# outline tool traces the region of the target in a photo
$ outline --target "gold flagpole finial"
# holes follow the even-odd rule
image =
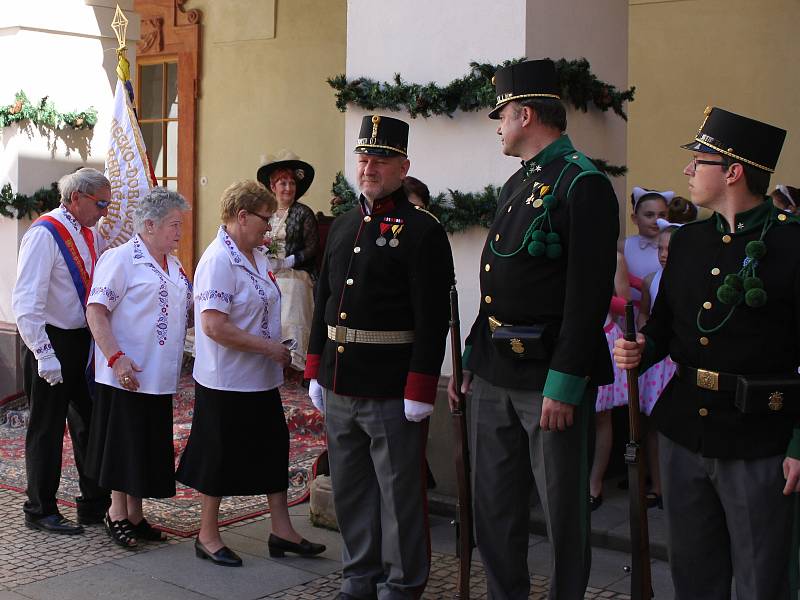
[[[112,28],[115,32],[118,43],[118,50],[124,49],[126,46],[125,44],[128,21],[129,21],[117,4],[114,17],[111,24]]]

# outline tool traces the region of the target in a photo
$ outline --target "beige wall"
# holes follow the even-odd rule
[[[796,0],[630,0],[629,84],[637,86],[635,101],[630,104],[628,135],[628,194],[633,185],[673,190],[686,196],[686,178],[681,174],[689,155],[678,147],[691,139],[702,121],[703,111],[707,105],[714,105],[779,126],[789,131],[772,183],[800,184],[800,111],[800,71],[796,68],[795,59],[800,53],[800,40],[795,33],[800,17],[800,3]]]
[[[203,10],[201,81],[197,134],[197,169],[196,247],[198,259],[218,227],[218,202],[222,191],[233,181],[254,177],[263,156],[288,148],[315,167],[315,181],[303,200],[315,210],[328,210],[330,186],[337,171],[342,169],[344,115],[335,108],[333,91],[325,81],[326,77],[345,72],[346,32],[346,0],[225,0],[192,0],[187,7]]]

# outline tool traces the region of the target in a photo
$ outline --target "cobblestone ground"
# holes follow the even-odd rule
[[[30,529],[25,526],[22,506],[25,496],[11,490],[0,489],[0,537],[3,551],[0,560],[0,589],[8,589],[129,556],[133,552],[144,552],[180,541],[174,538],[162,543],[148,543],[133,551],[116,546],[107,535],[102,525],[87,526],[83,535],[56,535]],[[76,520],[75,508],[61,506],[60,510],[68,519]]]
[[[422,600],[440,600],[453,598],[456,587],[458,564],[457,558],[448,554],[433,553],[430,577]],[[314,581],[279,592],[266,597],[270,599],[291,600],[336,599],[340,589],[340,577],[339,572],[313,580]],[[471,570],[470,587],[470,597],[474,600],[485,600],[487,596],[484,570],[479,562],[473,562]],[[549,587],[548,577],[534,575],[531,579],[531,589],[530,600],[545,600]],[[606,590],[587,588],[585,600],[630,600],[630,596]]]

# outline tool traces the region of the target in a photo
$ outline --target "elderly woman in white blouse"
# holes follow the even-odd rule
[[[223,193],[221,204],[222,227],[199,261],[195,275],[196,356],[193,375],[196,383],[195,406],[191,433],[177,472],[177,480],[201,492],[202,501],[201,528],[195,543],[196,556],[222,566],[242,566],[241,558],[223,544],[217,525],[221,496],[268,494],[272,531],[268,543],[270,556],[283,556],[286,551],[310,556],[324,551],[325,547],[303,539],[292,526],[287,508],[289,436],[278,387],[283,383],[282,369],[290,362],[290,351],[281,341],[281,295],[262,245],[276,206],[275,196],[262,185],[253,181],[243,181],[229,186]]]
[[[182,195],[164,188],[154,188],[139,201],[134,212],[134,237],[121,246],[106,251],[98,261],[87,305],[87,320],[95,341],[95,400],[89,437],[87,472],[103,487],[112,490],[112,502],[104,521],[106,530],[114,542],[126,548],[133,548],[141,541],[164,540],[163,534],[148,523],[142,512],[142,498],[172,497],[175,493],[173,433],[172,428],[172,395],[176,392],[181,366],[185,336],[191,314],[191,286],[178,259],[171,254],[177,247],[181,236],[183,215],[190,208]]]

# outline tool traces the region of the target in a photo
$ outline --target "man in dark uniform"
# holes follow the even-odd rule
[[[560,89],[552,60],[522,62],[496,72],[497,105],[489,117],[501,120],[497,132],[501,136],[504,154],[522,158],[522,166],[505,184],[499,196],[498,211],[482,253],[480,269],[481,300],[479,312],[466,341],[464,392],[472,388],[470,431],[476,542],[486,569],[490,599],[527,599],[530,587],[527,560],[530,487],[535,480],[544,511],[554,557],[549,598],[583,599],[590,569],[587,438],[597,387],[613,381],[611,363],[602,328],[612,294],[618,232],[618,203],[610,182],[575,148],[566,134],[566,112],[559,98]]]
[[[377,115],[364,117],[357,145],[357,182],[361,192],[359,206],[333,221],[317,287],[305,377],[311,380],[309,394],[317,407],[325,413],[335,508],[343,542],[343,566],[342,599],[417,599],[423,591],[429,573],[430,553],[425,494],[425,445],[428,417],[432,412],[449,322],[449,290],[454,278],[452,255],[445,231],[430,213],[409,203],[401,183],[410,165],[407,156],[408,124],[397,119]]]
[[[618,365],[625,369],[642,363],[642,371],[669,354],[678,365],[676,375],[662,394],[651,415],[660,433],[659,446],[671,569],[677,600],[730,599],[732,577],[736,580],[736,597],[757,600],[789,599],[790,578],[796,574],[797,548],[791,549],[800,480],[800,380],[797,375],[800,358],[800,226],[796,218],[776,208],[765,195],[786,134],[785,130],[717,108],[706,108],[705,119],[695,139],[684,147],[694,154],[684,171],[688,178],[692,202],[715,212],[709,219],[685,225],[672,236],[668,260],[651,317],[636,342],[617,341],[614,353]]]

